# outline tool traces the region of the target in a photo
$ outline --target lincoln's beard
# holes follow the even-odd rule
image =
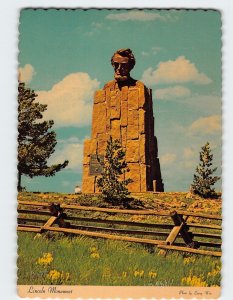
[[[129,74],[127,75],[123,75],[115,74],[114,77],[116,81],[127,81],[129,78]]]

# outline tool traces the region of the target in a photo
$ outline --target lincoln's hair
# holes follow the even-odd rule
[[[125,57],[129,58],[129,64],[130,70],[132,70],[136,62],[136,61],[131,49],[127,48],[123,49],[120,49],[116,51],[113,55],[111,59],[111,63],[113,67],[114,65],[114,59],[113,61],[114,55],[116,55],[117,54],[123,57]]]

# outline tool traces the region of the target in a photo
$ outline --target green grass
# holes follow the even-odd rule
[[[211,275],[207,273],[220,268],[220,259],[206,256],[186,254],[175,252],[168,252],[162,255],[159,253],[158,249],[137,244],[99,239],[92,239],[84,237],[67,237],[62,234],[48,234],[38,237],[33,233],[18,232],[18,285],[37,284],[54,284],[77,285],[123,285],[127,286],[131,285],[150,286],[178,286],[183,285],[181,279],[190,275],[198,277],[209,286],[220,285],[220,272]],[[38,264],[38,259],[42,257],[44,253],[52,253],[53,260],[50,264],[44,265]],[[64,274],[63,278],[58,276],[52,280],[48,275],[52,269]],[[67,272],[69,276],[65,278]]]
[[[90,238],[78,236],[73,237],[60,234],[45,233],[37,239],[34,233],[18,232],[18,284],[54,284],[77,285],[115,285],[173,286],[190,285],[197,286],[204,285],[211,286],[220,285],[220,277],[221,259],[217,258],[172,251],[168,251],[162,256],[158,249],[152,246],[144,246],[140,244]],[[221,214],[221,199],[201,199],[200,197],[186,198],[186,193],[147,193],[143,194],[135,194],[129,203],[131,209],[153,209],[158,211],[185,210],[210,214]],[[83,195],[48,193],[31,193],[23,192],[18,195],[18,200],[27,201],[52,202],[103,207],[112,207],[110,203],[105,202],[100,195]],[[135,221],[149,223],[173,223],[170,218],[159,216],[139,216],[120,214],[110,214],[98,212],[78,211],[79,216],[105,219]],[[190,217],[188,221],[195,223],[222,224],[218,221]],[[51,253],[53,259],[50,264],[44,265],[39,264],[38,260],[46,253]],[[77,213],[71,210],[66,210],[67,215],[71,216]],[[206,230],[197,228],[190,231],[203,232]],[[49,217],[38,216],[39,219],[46,219]],[[200,240],[211,241],[206,238],[197,238]],[[95,224],[86,222],[85,224],[95,226]],[[108,227],[120,227],[115,225],[108,225]],[[83,224],[77,221],[73,224]],[[179,237],[176,242],[182,242]],[[56,272],[51,275],[52,269]],[[36,218],[36,214],[30,217]],[[127,227],[120,225],[122,229]],[[90,250],[94,247],[96,251]],[[120,207],[124,209],[124,204]],[[216,233],[220,231],[211,231]]]
[[[187,193],[183,192],[166,192],[162,193],[143,193],[131,194],[129,204],[133,209],[157,209],[162,210],[179,209],[184,210],[188,209],[191,211],[200,211],[208,213],[212,213],[216,214],[221,213],[221,195],[219,192],[219,198],[215,199],[204,199],[194,194],[192,198],[186,198]],[[18,200],[27,201],[50,202],[73,204],[102,207],[114,207],[110,202],[104,201],[102,196],[100,195],[83,194],[79,195],[72,194],[52,193],[26,192],[20,192],[18,195]],[[205,207],[199,207],[198,208],[199,204],[205,204]],[[195,207],[195,202],[197,204]]]

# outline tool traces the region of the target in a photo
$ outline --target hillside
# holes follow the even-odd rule
[[[187,197],[187,193],[183,192],[165,192],[163,193],[143,193],[131,194],[131,197],[128,202],[123,203],[119,206],[123,208],[142,209],[155,209],[159,211],[163,210],[164,211],[181,210],[199,213],[217,214],[221,214],[222,202],[220,193],[218,199],[204,199],[198,196]],[[75,204],[88,206],[107,207],[116,207],[107,202],[103,201],[101,195],[82,195],[55,193],[24,192],[18,194],[18,200],[25,201],[51,202],[60,203]]]

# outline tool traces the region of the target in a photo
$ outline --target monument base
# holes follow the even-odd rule
[[[85,140],[84,145],[83,176],[82,193],[95,193],[99,192],[97,185],[97,179],[100,175],[102,171],[102,163],[104,158],[107,142],[111,136],[113,140],[117,139],[121,142],[122,147],[126,154],[125,159],[128,165],[129,171],[125,174],[126,178],[130,178],[134,181],[128,185],[129,192],[164,191],[161,175],[159,160],[157,156],[157,141],[154,135],[154,122],[151,90],[145,87],[143,83],[139,81],[134,81],[134,85],[119,87],[115,80],[106,84],[104,89],[96,91],[94,99],[91,139]]]

